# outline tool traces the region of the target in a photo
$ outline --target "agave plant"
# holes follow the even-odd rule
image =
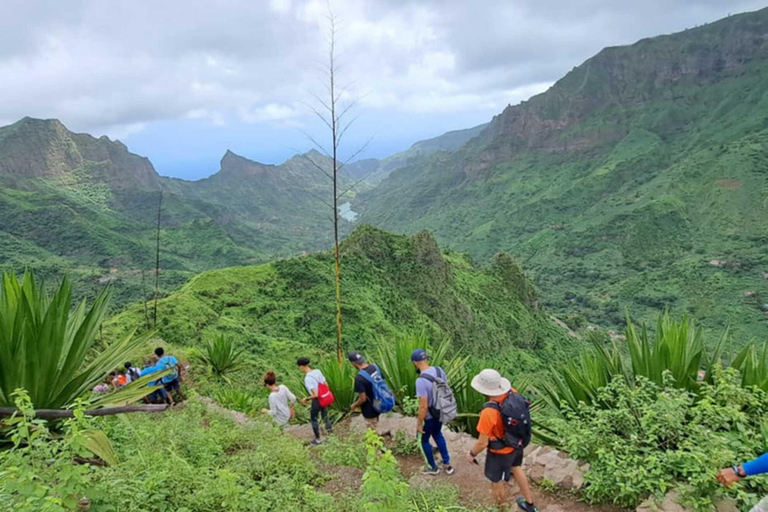
[[[347,413],[349,408],[356,398],[356,394],[354,391],[354,382],[357,371],[351,364],[345,361],[339,363],[337,359],[333,358],[329,358],[320,364],[320,369],[327,381],[329,387],[334,395],[335,399],[331,409],[342,413]]]
[[[437,344],[432,347],[425,332],[401,335],[388,342],[384,340],[379,341],[376,361],[382,370],[390,387],[395,395],[397,402],[402,404],[404,397],[415,397],[416,375],[413,364],[410,359],[413,351],[418,348],[425,349],[430,356],[430,365],[442,367],[450,383],[462,379],[468,358],[457,354],[450,355],[452,345],[449,338],[444,338]]]
[[[768,345],[764,344],[759,351],[755,342],[751,342],[738,353],[730,365],[738,369],[741,375],[743,387],[756,386],[768,392]]]
[[[627,364],[619,346],[615,343],[608,347],[593,339],[593,350],[584,352],[578,359],[554,368],[547,380],[539,383],[538,387],[549,404],[559,411],[565,406],[576,408],[580,402],[590,405],[598,405],[599,390],[617,376],[626,380],[629,385],[634,385],[636,376],[642,376],[660,385],[664,383],[663,375],[668,372],[674,377],[675,387],[696,391],[702,368],[707,368],[703,380],[711,381],[710,367],[721,358],[722,349],[728,337],[727,328],[716,344],[712,354],[708,355],[704,349],[703,330],[685,315],[680,321],[673,320],[666,311],[659,317],[654,339],[652,340],[645,325],[639,330],[628,317],[626,331],[629,359]]]
[[[220,334],[206,344],[204,350],[197,355],[208,367],[213,374],[228,380],[227,375],[243,368],[243,356],[244,348],[237,348],[232,340]]]
[[[131,353],[146,343],[153,333],[135,337],[132,333],[114,342],[96,344],[96,335],[105,316],[110,293],[106,290],[99,295],[89,310],[84,301],[72,309],[72,290],[66,277],[51,298],[42,285],[37,283],[32,272],[26,272],[21,283],[14,273],[3,273],[0,288],[0,407],[14,407],[13,392],[18,389],[25,389],[35,409],[55,409],[69,406],[103,380],[105,375],[126,360]],[[93,403],[91,407],[122,404],[136,400],[152,392],[153,388],[138,381],[118,392],[108,395]]]

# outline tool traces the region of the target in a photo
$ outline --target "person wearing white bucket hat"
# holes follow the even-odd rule
[[[491,482],[492,495],[500,511],[507,510],[508,502],[506,486],[512,476],[514,477],[523,495],[517,501],[519,508],[526,512],[539,512],[533,503],[533,497],[525,474],[522,468],[523,454],[523,446],[508,446],[504,444],[506,434],[504,421],[500,409],[501,404],[509,397],[516,393],[508,379],[502,377],[497,370],[484,369],[471,380],[471,387],[487,397],[489,401],[481,411],[477,429],[479,436],[474,448],[467,454],[467,459],[472,463],[477,464],[476,456],[486,450],[485,475]]]

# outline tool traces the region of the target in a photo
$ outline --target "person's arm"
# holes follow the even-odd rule
[[[310,389],[310,393],[308,397],[303,398],[301,401],[304,405],[305,404],[318,397],[317,391],[317,387],[314,387]],[[317,382],[314,382],[315,385],[317,385]]]
[[[364,392],[360,392],[362,393],[358,393],[358,399],[350,406],[350,410],[354,410],[361,406],[365,403],[367,399],[367,394]]]
[[[734,483],[739,481],[748,476],[752,476],[764,473],[768,473],[768,452],[759,457],[743,464],[720,470],[717,476],[719,482],[728,487]]]
[[[467,454],[467,460],[471,463],[477,463],[476,458],[479,454],[483,452],[488,446],[490,439],[488,435],[484,434],[480,434],[477,441],[471,450]]]
[[[350,411],[353,411],[365,403],[367,399],[367,395],[365,391],[365,383],[364,378],[360,373],[355,377],[354,386],[354,391],[359,394],[357,400],[350,405]]]
[[[275,393],[270,393],[269,399],[268,400],[270,408],[268,409],[262,409],[262,413],[267,414],[275,418],[276,412]]]
[[[419,405],[417,419],[417,432],[423,433],[423,427],[426,417],[428,410],[428,396],[421,396],[417,399],[419,400]]]

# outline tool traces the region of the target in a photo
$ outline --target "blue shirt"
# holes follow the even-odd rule
[[[749,462],[743,464],[743,468],[746,475],[751,476],[768,472],[768,452],[756,459]]]
[[[143,377],[159,371],[161,369],[155,366],[149,366],[143,369],[142,369],[140,373],[140,377]],[[156,382],[155,382],[150,381],[147,385],[148,386],[152,386],[156,385]]]
[[[170,355],[166,355],[159,359],[155,367],[159,369],[158,371],[174,368],[178,365],[178,360],[174,356]],[[161,379],[163,383],[170,383],[178,378],[178,371],[174,371]]]

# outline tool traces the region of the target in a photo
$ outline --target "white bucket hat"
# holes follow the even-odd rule
[[[472,388],[485,396],[492,397],[502,395],[510,391],[511,389],[511,384],[509,380],[501,376],[498,371],[491,369],[484,369],[472,379],[471,384]]]

